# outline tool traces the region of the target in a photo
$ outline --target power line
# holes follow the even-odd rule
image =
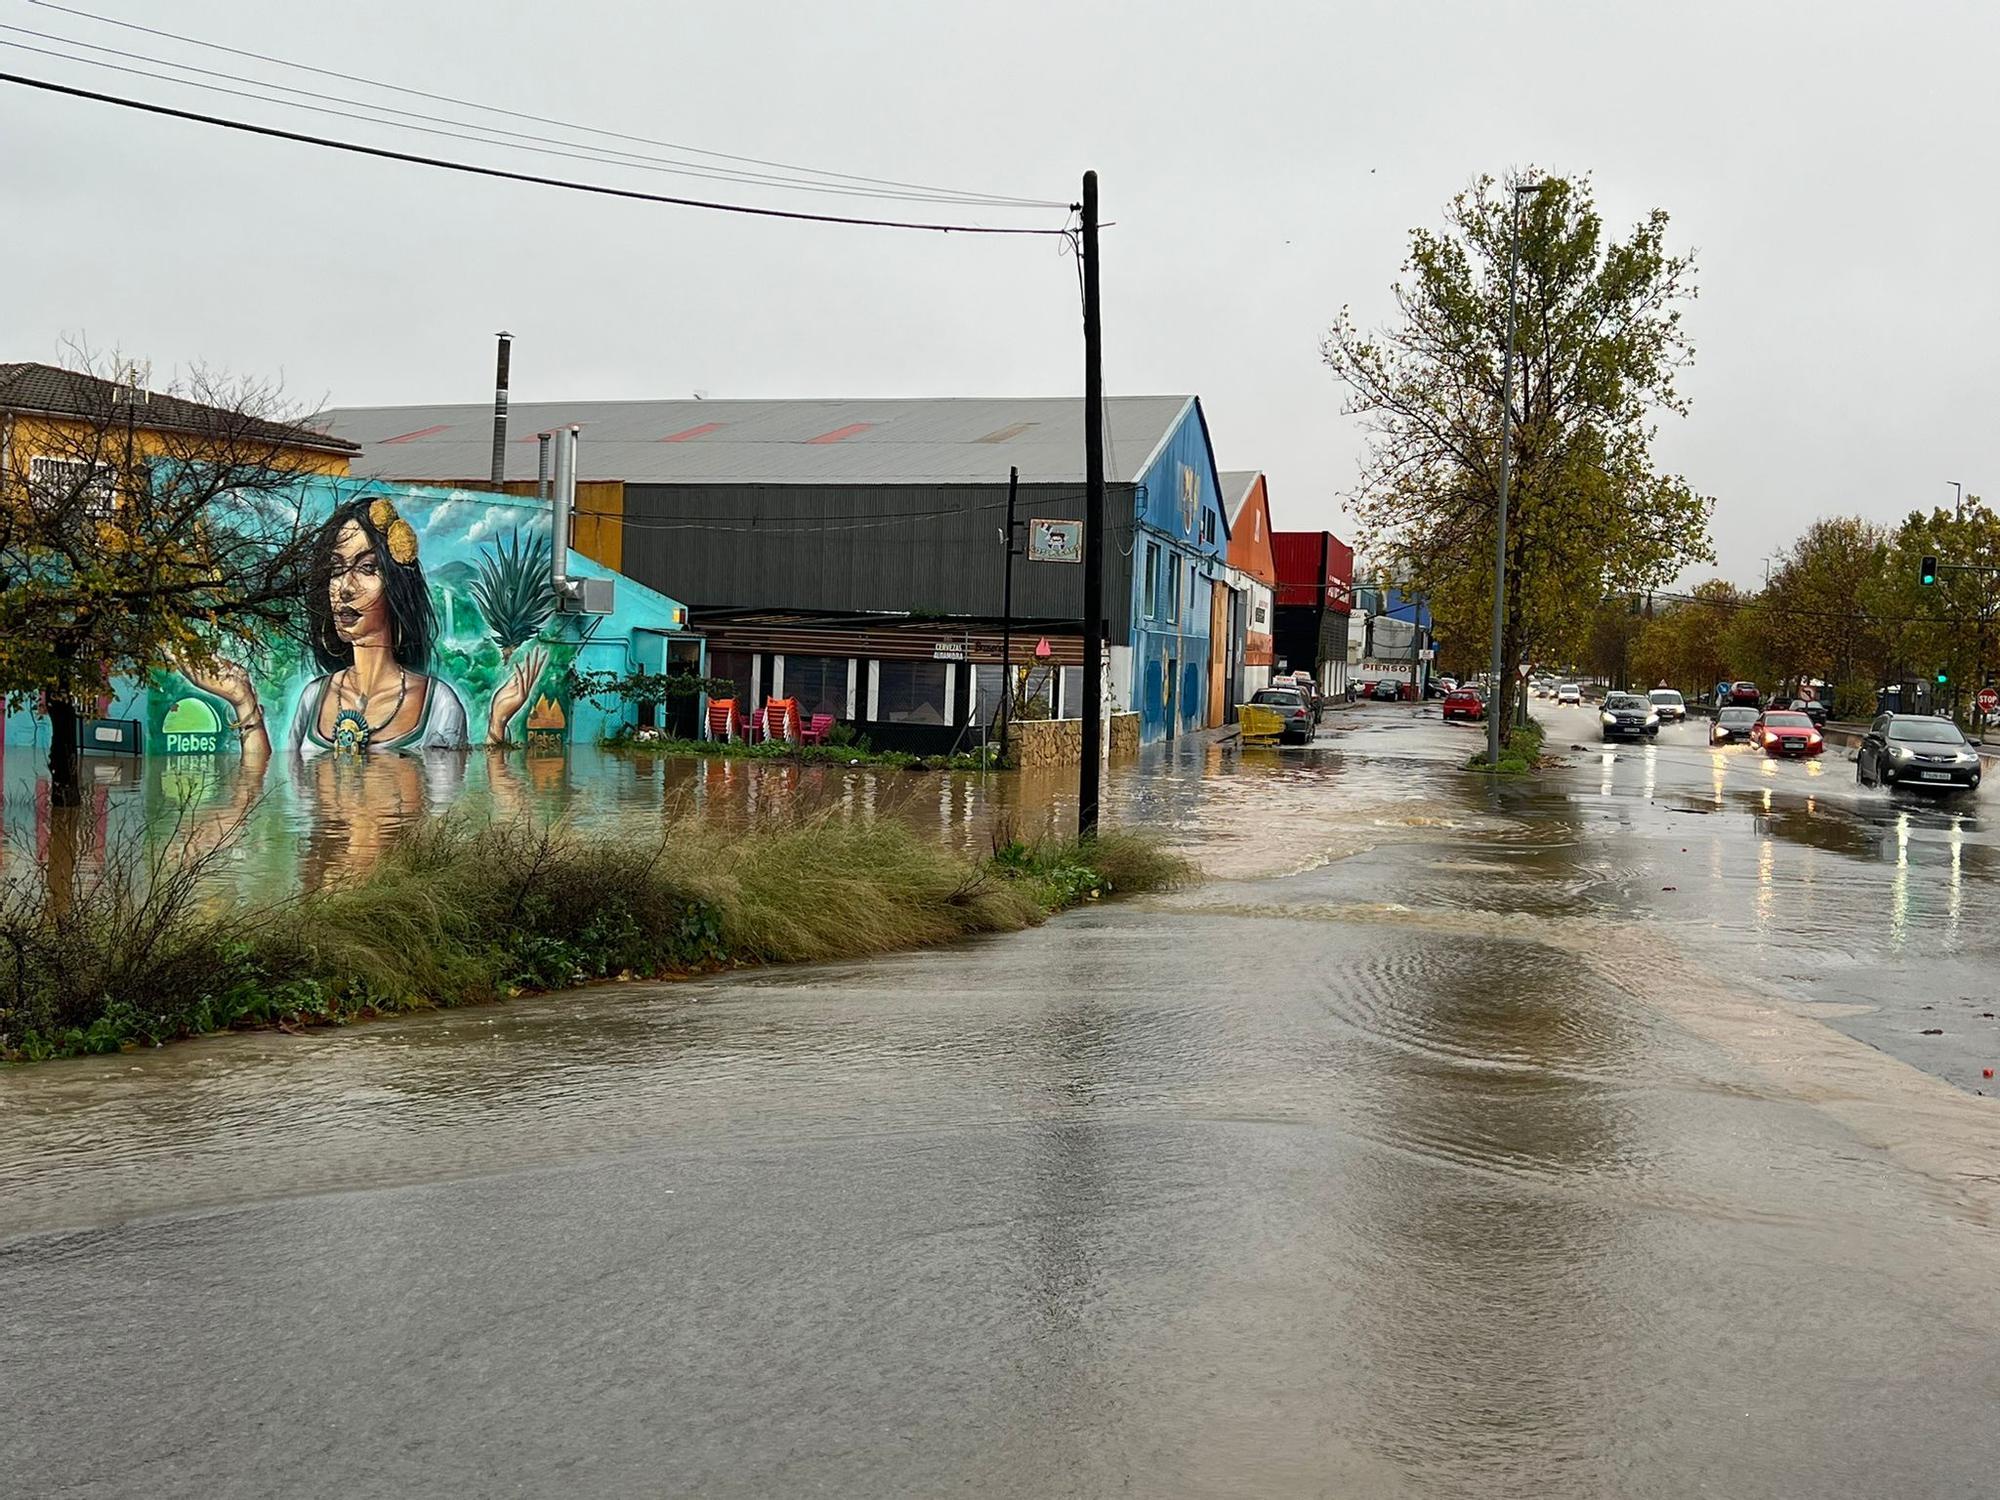
[[[1068,233],[1064,229],[1005,226],[987,226],[846,216],[671,196],[456,161],[261,125],[0,71],[0,82],[156,115],[343,152],[491,178],[630,200],[757,217],[836,225],[996,236],[1058,237]]]
[[[448,119],[437,123],[408,123],[378,118],[383,113],[421,122],[434,118],[411,111],[158,58],[0,22],[0,30],[237,83],[302,98],[275,97],[89,57],[84,57],[0,38],[0,46],[83,65],[259,102],[430,135],[569,159],[696,178],[797,191],[875,199],[1004,208],[1019,206],[1017,200],[980,198],[957,194],[887,191],[759,173],[746,173],[627,151],[614,151],[466,121]],[[353,105],[364,113],[307,103],[304,98]],[[480,134],[442,128],[443,124],[460,124]]]
[[[329,78],[543,125],[723,160],[854,183],[1024,207],[1050,208],[1067,206],[1059,201],[1021,198],[1004,195],[976,195],[965,191],[831,171],[723,152],[590,126],[383,81],[160,29],[45,0],[30,0],[31,4],[98,23]]]

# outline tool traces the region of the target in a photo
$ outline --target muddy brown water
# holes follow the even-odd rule
[[[1770,766],[1679,740],[1605,753],[1572,730],[1569,770],[1499,790],[1456,771],[1470,737],[1388,707],[1355,715],[1311,752],[1174,751],[1113,779],[1115,816],[1164,829],[1217,873],[1194,891],[1088,910],[1028,933],[876,961],[605,990],[303,1036],[257,1035],[0,1074],[0,1444],[20,1493],[73,1495],[698,1494],[1857,1496],[1992,1494],[1983,1432],[2000,1403],[2000,1113],[1976,1065],[2000,1040],[1970,1003],[1996,972],[1994,839],[1979,800],[1947,808],[1857,791],[1844,764]],[[986,826],[946,779],[895,809],[977,847]],[[654,805],[624,783],[563,794],[629,819]]]

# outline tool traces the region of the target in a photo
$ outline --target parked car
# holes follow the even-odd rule
[[[1763,713],[1752,728],[1749,739],[1771,756],[1810,756],[1822,753],[1824,746],[1823,736],[1807,715],[1799,711],[1772,709]]]
[[[1662,722],[1681,722],[1685,720],[1687,712],[1684,698],[1679,692],[1671,689],[1653,689],[1647,696]]]
[[[1273,686],[1258,691],[1249,701],[1253,704],[1277,708],[1284,716],[1284,726],[1279,733],[1281,741],[1287,743],[1307,743],[1313,738],[1314,726],[1313,710],[1303,694],[1292,686]]]
[[[1374,684],[1372,697],[1378,701],[1400,701],[1402,684],[1394,679],[1381,679]]]
[[[1636,694],[1615,692],[1607,694],[1600,717],[1603,739],[1607,742],[1622,739],[1640,739],[1658,733],[1659,717],[1649,700]]]
[[[1788,708],[1793,711],[1805,713],[1812,721],[1815,727],[1823,729],[1828,717],[1826,704],[1820,699],[1794,698],[1786,702],[1780,703],[1773,706]]]
[[[1762,707],[1762,694],[1756,683],[1746,680],[1737,680],[1730,685],[1727,702],[1734,705],[1756,707]]]
[[[1719,709],[1710,730],[1710,739],[1712,746],[1749,739],[1761,716],[1756,708],[1726,705]]]
[[[1857,781],[1864,783],[1943,791],[1977,789],[1982,769],[1979,754],[1951,721],[1922,715],[1886,714],[1873,721],[1856,754]]]
[[[1479,693],[1471,688],[1457,688],[1447,694],[1442,705],[1442,718],[1447,722],[1455,719],[1472,720],[1482,719],[1486,712],[1485,698]]]
[[[1564,682],[1558,685],[1556,692],[1556,699],[1559,705],[1579,705],[1582,700],[1581,690],[1578,684],[1571,682]]]
[[[1274,681],[1273,686],[1282,687],[1289,685],[1295,688],[1306,701],[1313,712],[1313,721],[1316,726],[1321,722],[1325,701],[1311,672],[1304,670],[1292,672],[1289,682],[1282,678]]]

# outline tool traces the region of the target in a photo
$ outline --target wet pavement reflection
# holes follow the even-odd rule
[[[1768,765],[1681,733],[1607,753],[1554,713],[1568,768],[1500,787],[1459,771],[1473,734],[1391,706],[1337,715],[1310,751],[1176,747],[1113,780],[1116,816],[1165,829],[1220,876],[1177,895],[1086,910],[1033,932],[877,961],[602,990],[304,1036],[249,1035],[0,1075],[0,1440],[22,1492],[87,1495],[700,1494],[1831,1496],[1989,1494],[1992,1464],[1977,1439],[2000,1399],[2000,1105],[1976,1093],[2000,1032],[1963,1006],[1929,1039],[1915,1022],[1992,988],[1995,836],[1982,807],[1907,803],[1854,788],[1846,763]],[[925,821],[977,848],[995,812],[946,777],[901,794],[836,777],[830,791],[760,779],[692,792],[731,817],[809,794]],[[577,778],[548,796],[612,819],[658,805],[669,770]]]

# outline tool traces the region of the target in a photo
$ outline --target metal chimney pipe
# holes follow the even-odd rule
[[[537,435],[538,447],[537,482],[536,496],[542,503],[549,503],[551,495],[551,447],[554,433],[545,431]]]
[[[512,334],[503,330],[498,335],[492,456],[491,461],[491,488],[499,492],[505,485],[505,449],[508,414]]]
[[[567,570],[567,559],[571,538],[571,521],[576,489],[576,454],[580,428],[572,425],[555,434],[555,459],[552,498],[552,540],[551,583],[560,607],[567,607],[575,593]]]

